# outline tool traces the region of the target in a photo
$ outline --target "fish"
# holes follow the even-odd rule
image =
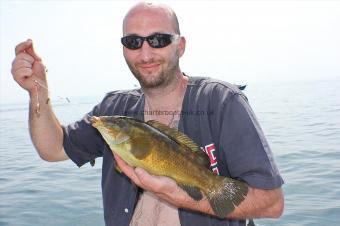
[[[245,182],[227,177],[214,174],[210,169],[210,161],[208,157],[193,140],[186,135],[155,120],[151,120],[146,122],[127,116],[113,115],[115,116],[91,116],[90,120],[93,127],[97,129],[113,153],[115,153],[129,165],[133,167],[138,167],[142,168],[152,175],[165,176],[172,179],[193,199],[197,201],[202,200],[205,196],[217,217],[224,218],[236,208],[245,198],[248,192],[248,187]]]

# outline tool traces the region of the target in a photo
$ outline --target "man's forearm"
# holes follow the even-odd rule
[[[284,206],[283,193],[281,188],[270,190],[265,190],[248,187],[248,192],[247,196],[243,202],[237,207],[236,207],[234,211],[228,215],[228,218],[242,219],[251,218],[277,218],[282,215]]]
[[[63,137],[63,132],[61,126],[53,112],[48,96],[48,91],[43,89],[42,87],[37,87],[37,91],[30,93],[29,120],[29,124],[31,139],[41,158],[47,161],[58,161],[68,159],[63,149],[62,143]]]
[[[240,205],[235,208],[235,210],[228,215],[227,218],[234,219],[264,218],[277,218],[281,216],[283,212],[284,202],[283,197],[283,193],[281,188],[270,190],[265,190],[248,187],[248,193],[244,201],[242,201]],[[213,215],[215,215],[207,199],[205,199],[200,201],[195,204],[191,203],[194,200],[189,201],[183,205],[184,207]]]

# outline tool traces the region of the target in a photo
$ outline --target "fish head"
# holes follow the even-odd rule
[[[117,145],[122,143],[130,139],[130,133],[131,127],[126,119],[126,117],[120,116],[99,116],[101,117],[91,116],[90,120],[92,124],[101,134],[105,140],[110,146],[113,145]]]

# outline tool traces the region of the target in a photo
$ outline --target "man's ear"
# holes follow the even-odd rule
[[[185,37],[182,37],[181,35],[179,42],[179,57],[182,57],[183,53],[184,55],[186,45],[186,41]]]

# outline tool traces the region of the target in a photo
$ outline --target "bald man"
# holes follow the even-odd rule
[[[123,21],[123,36],[121,40],[125,59],[132,73],[141,85],[140,89],[111,92],[82,119],[67,126],[60,125],[52,110],[47,91],[44,87],[48,86],[45,69],[41,59],[34,50],[31,39],[16,46],[16,57],[13,62],[12,73],[18,84],[29,92],[30,100],[29,126],[32,140],[41,158],[47,161],[59,161],[70,159],[80,166],[99,157],[103,157],[102,176],[102,185],[105,225],[125,226],[130,225],[203,225],[246,225],[245,219],[265,217],[278,218],[283,212],[283,194],[281,188],[283,181],[278,171],[268,144],[244,94],[231,84],[209,78],[187,76],[179,68],[179,59],[184,54],[186,42],[185,38],[181,36],[178,20],[175,13],[168,6],[148,3],[139,3],[130,9]],[[132,168],[117,156],[114,156],[97,131],[90,125],[89,116],[124,115],[147,121],[156,120],[179,130],[191,137],[209,156],[212,170],[217,174],[245,181],[248,186],[248,193],[244,201],[223,219],[216,217],[206,198],[196,202],[170,178],[151,175],[139,168]],[[176,112],[179,114],[147,114],[151,112]],[[121,168],[124,174],[116,172],[115,163]]]

